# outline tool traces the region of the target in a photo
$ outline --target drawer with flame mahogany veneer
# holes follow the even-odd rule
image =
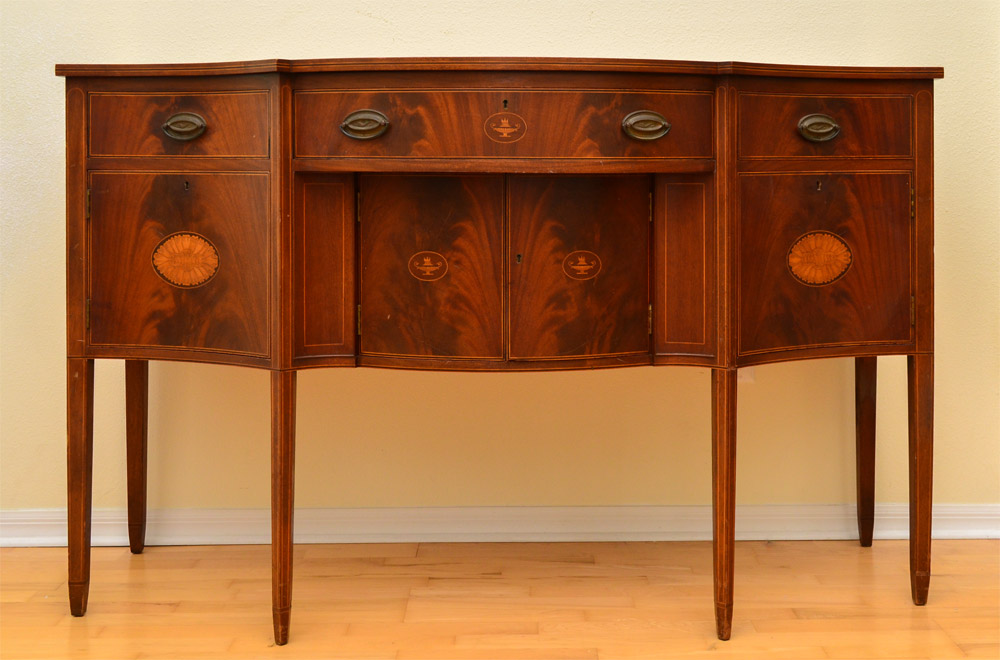
[[[907,95],[803,95],[755,92],[743,92],[738,94],[738,157],[746,159],[763,158],[880,157],[907,158],[912,157],[912,126],[913,98]]]
[[[215,93],[90,93],[89,98],[89,155],[96,157],[159,156],[188,156],[266,158],[269,154],[268,110],[269,92],[262,90]]]
[[[393,158],[711,158],[714,152],[712,135],[713,95],[707,92],[628,92],[584,90],[506,91],[372,91],[300,91],[295,94],[294,106],[296,119],[294,148],[296,157]]]

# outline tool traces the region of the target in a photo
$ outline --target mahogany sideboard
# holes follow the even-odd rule
[[[695,365],[711,369],[715,612],[719,639],[730,636],[733,600],[737,368],[749,365],[810,358],[855,357],[858,528],[862,546],[871,545],[874,501],[876,355],[908,355],[911,592],[914,603],[925,604],[930,576],[933,389],[933,199],[932,84],[941,68],[861,68],[669,61],[508,58],[280,60],[174,65],[57,65],[56,74],[66,77],[67,149],[67,288],[69,597],[72,614],[83,615],[88,601],[93,447],[93,360],[106,357],[126,360],[128,528],[132,553],[144,548],[148,360],[190,360],[271,370],[273,623],[276,643],[288,641],[291,600],[296,370],[320,366],[454,370],[554,370],[650,365]]]

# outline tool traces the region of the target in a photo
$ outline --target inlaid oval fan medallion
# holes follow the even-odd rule
[[[155,271],[164,281],[176,287],[191,288],[202,286],[214,277],[219,267],[218,251],[210,241],[201,235],[189,232],[180,232],[165,237],[154,249],[152,255],[152,264]]]
[[[809,286],[822,286],[830,284],[844,276],[852,264],[853,255],[849,245],[839,236],[829,231],[816,231],[805,234],[794,241],[787,255],[787,265],[793,277],[800,282]]]

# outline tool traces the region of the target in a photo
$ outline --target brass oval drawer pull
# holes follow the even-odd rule
[[[161,128],[166,135],[173,139],[181,141],[188,141],[196,138],[203,134],[207,127],[207,123],[203,117],[195,113],[185,112],[181,112],[175,114],[168,118]]]
[[[664,116],[652,111],[640,110],[629,114],[622,120],[622,128],[629,137],[640,140],[648,141],[655,140],[667,134],[671,128],[671,124],[667,122]]]
[[[803,138],[812,142],[823,142],[831,140],[836,137],[840,133],[841,127],[832,117],[822,114],[810,114],[801,118],[798,124],[798,129]]]
[[[390,123],[387,116],[375,110],[366,109],[349,113],[340,126],[342,133],[354,139],[365,140],[377,138],[387,131]]]

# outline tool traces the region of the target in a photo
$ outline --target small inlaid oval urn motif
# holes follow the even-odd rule
[[[844,276],[852,264],[853,255],[849,245],[839,236],[829,231],[816,231],[805,234],[794,241],[788,253],[787,264],[790,272],[795,279],[804,284],[811,286],[822,286],[830,284]]]
[[[152,255],[152,264],[155,271],[163,280],[174,286],[182,288],[192,288],[204,285],[214,277],[219,267],[218,251],[210,241],[201,235],[189,232],[180,232],[165,237],[154,249]]]
[[[601,261],[597,254],[584,250],[578,250],[567,255],[562,264],[563,270],[567,277],[576,280],[588,280],[594,278],[600,271],[602,267]]]
[[[411,256],[408,262],[408,269],[411,275],[419,280],[428,282],[438,280],[445,276],[448,270],[448,263],[445,257],[437,252],[429,251],[420,251]]]
[[[515,113],[509,112],[500,112],[488,117],[484,125],[484,129],[488,137],[495,142],[506,143],[513,143],[523,138],[526,132],[526,123],[524,119]]]

